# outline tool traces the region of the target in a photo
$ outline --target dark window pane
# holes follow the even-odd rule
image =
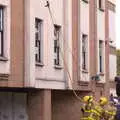
[[[56,54],[57,50],[57,40],[54,40],[54,51]]]
[[[4,23],[3,20],[4,20],[3,16],[4,18],[3,13],[3,7],[0,7],[0,56],[3,56],[4,48],[3,35],[3,29]]]
[[[35,39],[38,40],[38,32],[36,32],[35,35]]]
[[[0,8],[0,31],[3,31],[3,8]]]
[[[99,8],[102,8],[102,0],[99,0]]]
[[[36,61],[39,62],[41,62],[41,51],[40,53],[41,50],[40,45],[41,47],[40,42],[39,40],[36,40],[36,46],[37,48],[35,58],[36,56]]]
[[[102,62],[103,58],[103,43],[100,39],[99,44],[99,62],[100,70],[98,71],[103,72],[102,70],[103,70],[102,66],[103,68],[103,60]]]
[[[83,57],[83,61],[82,68],[85,69],[86,69],[86,60],[85,62],[86,58],[86,54],[87,53],[83,52],[82,57]]]
[[[0,56],[2,52],[2,48],[1,50],[2,46],[2,42],[1,37],[1,32],[0,35]]]
[[[36,62],[41,62],[41,58],[42,60],[41,55],[42,57],[41,52],[41,34],[42,30],[41,32],[42,27],[41,29],[42,25],[42,21],[40,19],[36,18],[35,21],[35,30],[36,28],[35,33],[35,43],[36,51],[35,58]]]
[[[54,38],[55,36],[54,43],[54,52],[55,56],[54,63],[56,65],[60,65],[60,48],[59,44],[60,40],[59,42],[60,38],[60,33],[61,27],[60,26],[56,26],[55,24],[54,29]]]
[[[100,62],[100,72],[102,72],[102,56],[99,56]]]
[[[86,61],[87,57],[87,35],[83,34],[82,37],[82,69],[88,69],[86,67],[88,66],[86,65],[87,63],[86,64],[87,59]]]

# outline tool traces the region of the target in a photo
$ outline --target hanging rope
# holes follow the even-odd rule
[[[51,9],[50,8],[50,4],[48,0],[46,0],[46,4],[45,7],[47,7],[49,11],[50,16],[52,21],[53,26],[54,25],[54,21]]]
[[[60,46],[60,53],[62,57],[64,64],[64,69],[66,70],[68,77],[70,81],[71,86],[73,93],[78,100],[82,101],[81,96],[80,98],[74,89],[72,85],[72,81],[73,82],[69,71],[67,65],[65,58],[64,60],[64,55]],[[49,11],[50,16],[52,21],[53,27],[54,25],[54,21],[52,13],[50,8],[50,4],[48,0],[46,0],[46,6],[44,7],[47,7]],[[72,52],[72,54],[73,59],[74,57]],[[59,45],[61,44],[59,43],[58,43]],[[62,37],[63,37],[63,36],[62,35]],[[58,40],[58,42],[59,42],[59,41]]]

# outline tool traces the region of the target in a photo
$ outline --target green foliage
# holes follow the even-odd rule
[[[117,75],[120,76],[120,50],[119,48],[116,52],[117,58]]]

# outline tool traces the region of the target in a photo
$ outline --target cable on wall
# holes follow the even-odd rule
[[[74,90],[74,88],[73,89],[72,82],[73,82],[70,74],[70,72],[69,73],[68,66],[67,66],[66,60],[64,59],[64,55],[60,46],[60,52],[64,63],[64,68],[66,71],[68,75],[68,77],[70,81],[70,83],[72,88],[73,93],[78,100],[82,101],[82,98],[80,96],[79,97],[75,90]],[[54,27],[54,19],[53,19],[53,16],[50,8],[50,4],[48,0],[46,0],[46,4],[45,7],[47,7],[49,11],[50,17],[51,17],[52,23]],[[72,52],[72,56],[74,57]],[[63,38],[63,35],[62,35]],[[58,43],[60,45],[59,43]],[[58,41],[59,42],[59,41]]]

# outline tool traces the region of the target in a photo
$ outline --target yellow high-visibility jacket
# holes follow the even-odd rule
[[[116,111],[117,111],[116,107],[112,105],[108,105],[107,109],[105,111],[105,120],[115,120]]]
[[[90,104],[85,104],[82,109],[83,109],[84,113],[83,111],[83,117],[79,120],[101,120],[101,119],[103,116],[104,110],[101,106],[97,105],[96,106],[94,102],[94,104],[92,103],[88,103]]]
[[[84,110],[84,114],[82,118],[79,120],[100,120],[105,117],[104,116],[105,111],[103,107],[99,105],[97,105],[91,104],[91,107],[87,107],[90,108],[89,110],[87,109]]]

